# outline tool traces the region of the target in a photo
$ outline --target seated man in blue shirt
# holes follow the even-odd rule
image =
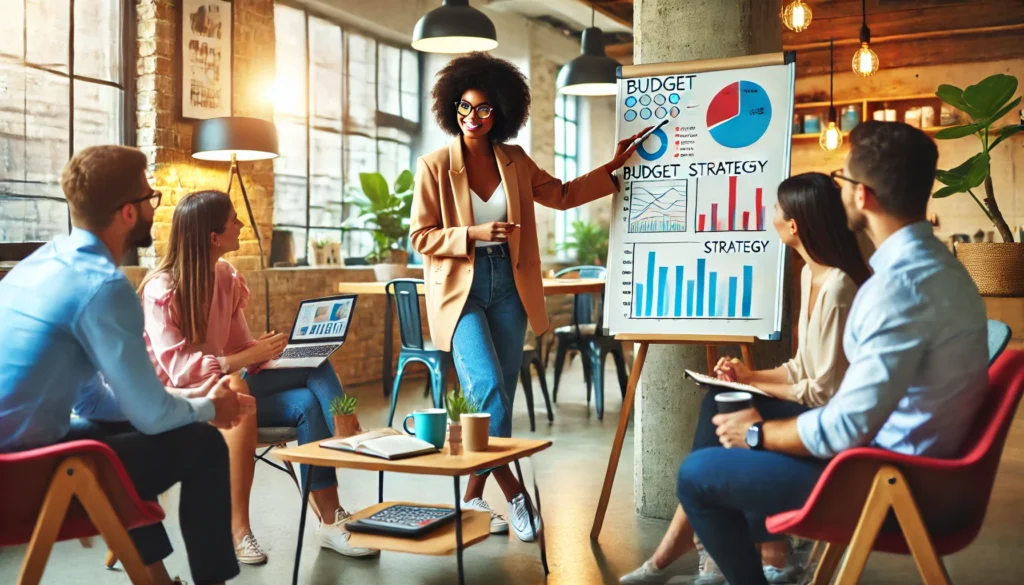
[[[150,228],[161,194],[152,190],[146,178],[147,158],[136,149],[119,146],[89,147],[74,156],[63,171],[62,184],[74,225],[70,236],[55,239],[18,264],[0,283],[0,338],[5,341],[0,357],[0,453],[24,450],[73,439],[93,438],[108,443],[119,456],[142,499],[152,500],[176,483],[181,482],[180,525],[196,585],[223,583],[239,573],[231,536],[228,451],[217,428],[230,428],[255,407],[243,380],[224,377],[187,392],[164,388],[156,375],[143,342],[143,315],[138,297],[117,264],[129,248],[151,246]],[[172,583],[162,562],[173,550],[161,523],[130,531],[155,585]]]
[[[985,306],[972,279],[936,237],[925,217],[936,170],[937,147],[925,133],[906,124],[868,121],[857,126],[850,135],[851,148],[843,169],[832,174],[842,185],[842,196],[850,229],[866,233],[877,249],[869,261],[874,274],[861,286],[849,313],[843,344],[850,365],[836,394],[827,405],[788,419],[764,421],[754,408],[712,418],[722,446],[693,451],[679,468],[677,495],[694,529],[730,584],[751,585],[767,583],[754,543],[782,538],[765,532],[765,516],[802,507],[830,458],[847,449],[868,445],[907,454],[946,458],[957,454],[987,387],[987,327]]]

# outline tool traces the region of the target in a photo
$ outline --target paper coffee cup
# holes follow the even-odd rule
[[[715,398],[719,414],[731,413],[735,412],[753,407],[753,398],[751,394],[747,392],[724,392],[716,395]]]
[[[488,450],[489,438],[490,413],[481,413],[467,414],[469,413],[460,415],[463,438],[463,446],[467,452],[483,452]]]

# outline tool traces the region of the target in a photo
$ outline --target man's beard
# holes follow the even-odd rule
[[[867,226],[866,216],[858,212],[847,210],[847,219],[848,227],[852,232],[857,233],[864,231]]]
[[[140,217],[136,224],[126,239],[129,247],[140,248],[147,248],[153,244],[153,240],[151,232],[153,220],[145,221]]]

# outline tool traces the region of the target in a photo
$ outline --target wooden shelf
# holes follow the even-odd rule
[[[351,546],[371,548],[387,551],[436,556],[444,556],[453,554],[457,551],[456,536],[456,525],[453,521],[420,538],[408,538],[351,532],[350,542]],[[490,534],[490,515],[486,512],[462,510],[462,527],[463,549],[487,539]],[[385,508],[396,504],[413,506],[421,504],[402,502],[385,502],[364,509],[354,514],[353,519],[365,518]],[[442,506],[437,507],[453,508],[453,506]]]
[[[873,119],[873,112],[878,109],[884,104],[897,111],[897,121],[903,121],[905,112],[908,108],[923,105],[931,105],[934,110],[934,121],[940,121],[942,102],[933,94],[914,95],[887,97],[875,97],[850,100],[836,100],[834,104],[837,110],[837,124],[841,122],[843,108],[850,106],[859,106],[861,122]],[[825,121],[830,102],[805,102],[795,104],[794,112],[802,117],[801,112],[811,112],[818,111],[822,112],[821,121],[822,126],[827,125]],[[820,133],[799,133],[792,136],[794,141],[804,141],[817,140]],[[922,128],[924,132],[933,135],[941,129],[962,124],[962,121],[949,126],[934,126]],[[844,138],[849,135],[849,131],[843,131]],[[921,102],[930,102],[925,104]]]
[[[794,141],[818,140],[820,136],[820,133],[802,133],[800,134],[794,134],[792,137]],[[954,126],[933,126],[920,129],[929,135],[933,135],[944,128],[949,128]],[[845,140],[849,136],[850,132],[845,130],[842,134]]]

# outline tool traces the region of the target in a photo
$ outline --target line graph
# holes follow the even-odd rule
[[[631,182],[628,233],[649,233],[686,232],[687,215],[688,181],[684,180],[637,181]]]

